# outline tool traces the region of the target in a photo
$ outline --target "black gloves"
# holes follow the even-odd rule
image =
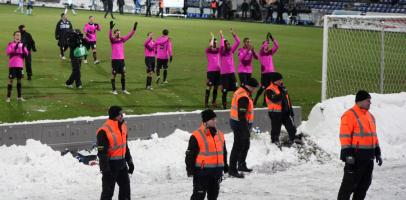
[[[225,164],[224,167],[223,171],[225,172],[223,173],[228,173],[229,172],[229,168],[228,164]]]
[[[170,62],[172,62],[173,58],[173,56],[170,56]]]
[[[128,168],[129,166],[128,172],[129,174],[133,174],[134,170],[134,165],[131,161],[129,164],[128,162]]]
[[[274,40],[274,39],[271,33],[269,31],[268,35],[269,33],[269,37],[273,42]]]
[[[133,27],[133,31],[135,31],[137,28],[138,22],[135,22]]]
[[[35,51],[36,53],[37,49],[35,47],[32,49],[34,53]]]
[[[20,42],[17,42],[17,43],[14,48],[14,51],[18,51],[17,50],[19,46]]]
[[[383,162],[381,156],[377,156],[376,159],[376,163],[379,165],[377,166],[381,166]]]
[[[110,30],[114,28],[115,24],[114,25],[113,21],[110,21]]]
[[[352,165],[355,164],[355,158],[353,156],[349,156],[345,158],[345,163],[348,164]]]
[[[188,177],[192,177],[194,174],[194,170],[191,168],[187,168],[186,171],[187,171],[187,175]]]

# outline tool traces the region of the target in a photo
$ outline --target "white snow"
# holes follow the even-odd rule
[[[344,111],[354,105],[354,96],[347,96],[332,99],[316,105],[313,109],[308,120],[298,129],[306,135],[306,148],[285,148],[281,151],[275,146],[270,144],[270,138],[268,132],[252,135],[251,146],[247,160],[249,166],[254,168],[254,172],[247,175],[245,179],[236,179],[228,177],[222,182],[219,199],[233,200],[306,199],[335,199],[341,182],[343,163],[338,159],[340,149],[338,135],[340,117]],[[28,140],[26,146],[0,146],[0,192],[5,199],[16,200],[22,199],[43,200],[59,199],[63,200],[72,199],[98,199],[101,191],[101,176],[98,166],[88,166],[80,163],[69,154],[63,156],[46,145],[34,140]],[[152,135],[151,139],[130,141],[129,145],[135,164],[135,172],[131,177],[132,199],[153,199],[160,200],[189,199],[192,191],[192,179],[186,177],[184,158],[190,134],[177,129],[173,134],[162,139],[156,134]],[[404,178],[406,171],[406,154],[402,147],[406,147],[406,93],[384,95],[372,94],[372,102],[371,111],[377,120],[378,132],[384,160],[383,167],[375,166],[373,181],[367,195],[367,199],[389,199],[400,200],[406,199],[406,182]],[[233,138],[233,134],[226,134],[226,140],[229,153],[231,152]],[[117,199],[118,187],[113,198]]]

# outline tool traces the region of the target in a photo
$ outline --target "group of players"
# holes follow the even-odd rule
[[[230,29],[235,44],[232,44],[226,39],[220,29],[220,44],[211,32],[209,46],[206,50],[207,62],[207,85],[205,93],[205,107],[209,107],[209,98],[212,90],[212,97],[211,106],[217,107],[216,102],[218,88],[221,84],[222,100],[222,108],[227,109],[227,92],[236,90],[238,85],[235,74],[234,55],[240,44],[240,40],[234,30]],[[89,21],[84,26],[83,33],[78,29],[73,29],[72,23],[68,19],[66,14],[62,12],[61,17],[56,26],[55,35],[60,51],[60,57],[65,60],[65,51],[70,48],[70,59],[72,67],[72,72],[69,78],[65,83],[67,88],[73,88],[73,83],[78,88],[82,88],[80,69],[83,58],[83,63],[88,64],[87,55],[76,55],[76,51],[80,48],[92,49],[94,64],[99,64],[96,51],[97,32],[101,31],[101,25],[95,22],[95,18],[89,15]],[[244,86],[251,77],[253,69],[253,59],[259,59],[261,67],[261,86],[255,97],[254,104],[256,104],[263,91],[268,87],[272,79],[275,69],[272,56],[277,52],[279,45],[276,39],[274,39],[271,33],[267,33],[265,40],[257,53],[252,44],[250,38],[244,38],[242,47],[238,49],[238,76],[240,81],[240,85]],[[167,83],[168,67],[168,63],[172,61],[172,42],[167,29],[164,29],[161,36],[155,39],[153,37],[153,33],[149,32],[144,42],[144,51],[147,77],[146,78],[146,89],[152,90],[152,76],[156,72],[156,83],[159,83],[161,79],[161,69],[163,69],[163,81],[160,83]],[[111,46],[111,62],[112,70],[111,83],[112,87],[111,94],[118,95],[115,82],[117,73],[121,75],[121,89],[123,94],[131,94],[126,90],[125,63],[125,55],[124,44],[135,34],[137,27],[137,22],[135,22],[132,30],[126,35],[122,37],[120,29],[114,29],[115,24],[112,20],[110,23],[109,38]],[[14,32],[14,41],[9,43],[6,53],[10,56],[9,68],[10,66],[7,99],[9,103],[12,89],[12,79],[17,78],[18,100],[24,100],[21,95],[21,87],[22,69],[24,65],[23,60],[27,59],[31,60],[31,50],[36,51],[35,46],[29,45],[21,41],[21,36],[22,30]],[[31,79],[32,72],[27,72],[28,78]],[[31,69],[31,61],[26,67]]]
[[[205,107],[209,107],[209,102],[210,92],[212,89],[212,106],[217,108],[216,101],[218,88],[221,84],[222,90],[222,105],[225,110],[227,106],[227,95],[228,91],[235,91],[237,88],[237,83],[235,75],[234,54],[240,44],[240,39],[232,28],[229,32],[233,35],[234,42],[233,46],[229,41],[225,39],[222,30],[220,30],[220,42],[219,46],[217,40],[212,33],[209,46],[206,50],[206,55],[208,64],[207,67],[207,85],[205,93]],[[259,59],[261,66],[261,86],[257,93],[254,102],[256,104],[263,91],[268,87],[275,73],[275,68],[273,62],[273,56],[279,48],[279,45],[276,39],[274,39],[271,33],[267,33],[266,38],[257,54],[251,42],[250,38],[243,38],[243,47],[238,49],[238,76],[240,81],[240,85],[242,86],[246,85],[248,80],[251,78],[253,69],[253,59]],[[272,48],[270,45],[270,40],[273,44]]]

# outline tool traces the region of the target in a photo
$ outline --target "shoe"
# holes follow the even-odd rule
[[[248,166],[244,165],[241,165],[238,167],[238,171],[247,172],[251,172],[254,170],[246,167]]]
[[[110,92],[114,95],[117,95],[118,94],[116,90]]]
[[[215,103],[212,103],[211,107],[212,105],[212,108],[217,108],[218,107],[217,103],[213,102]]]
[[[149,90],[153,90],[152,86],[147,86],[146,89]]]
[[[161,76],[157,76],[156,81],[157,85],[159,83],[160,77]]]
[[[20,97],[19,98],[18,96],[17,101],[22,102],[26,101],[24,98]]]
[[[87,60],[83,60],[84,65],[85,64],[88,64],[88,61]]]
[[[66,57],[65,56],[61,56],[60,54],[60,58],[63,60],[66,60]]]
[[[96,60],[95,59],[94,64],[96,64],[96,65],[100,63],[100,60]]]
[[[67,85],[66,83],[65,87],[69,88],[73,88],[73,85]]]
[[[244,178],[244,174],[242,173],[238,173],[238,171],[236,170],[230,170],[228,173],[230,177],[240,178]]]
[[[123,90],[122,93],[124,94],[128,94],[126,95],[132,94],[126,90]]]
[[[169,82],[167,81],[165,81],[162,83],[166,84]]]
[[[32,80],[31,76],[27,76],[27,80],[30,80],[28,81]]]
[[[12,100],[9,98],[10,97],[6,98],[6,102],[8,103]]]
[[[79,89],[83,89],[82,85],[80,85],[76,87]]]

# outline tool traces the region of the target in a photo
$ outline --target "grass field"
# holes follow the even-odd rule
[[[123,106],[127,114],[140,114],[169,111],[189,111],[203,108],[206,70],[206,61],[204,50],[207,46],[210,32],[216,33],[221,29],[225,32],[228,39],[232,37],[226,30],[232,27],[241,39],[245,37],[250,37],[257,50],[264,39],[267,32],[271,32],[280,44],[280,49],[274,57],[276,69],[282,73],[294,104],[303,107],[305,120],[311,107],[320,100],[322,29],[309,27],[271,25],[267,24],[168,18],[170,19],[150,18],[131,15],[117,16],[115,22],[117,27],[125,34],[131,29],[133,22],[138,21],[139,25],[135,37],[126,43],[127,86],[131,94],[114,96],[108,92],[111,90],[110,77],[111,68],[110,61],[110,45],[108,39],[108,26],[109,20],[104,19],[101,12],[92,12],[79,10],[79,14],[75,16],[70,14],[69,18],[75,28],[83,29],[89,15],[95,16],[97,22],[102,25],[102,31],[98,33],[98,56],[102,61],[100,65],[82,64],[82,75],[83,89],[66,89],[64,84],[71,71],[70,61],[62,61],[59,57],[59,49],[54,38],[54,30],[62,9],[35,8],[32,16],[26,16],[19,13],[14,13],[15,6],[0,5],[0,42],[1,46],[0,61],[0,92],[3,96],[0,102],[0,122],[30,121],[41,119],[61,119],[82,116],[96,116],[105,115],[108,107],[114,104]],[[8,73],[7,63],[8,59],[5,53],[6,46],[12,39],[12,34],[20,24],[24,24],[35,39],[38,51],[33,54],[33,81],[23,80],[23,97],[28,101],[21,103],[16,102],[16,90],[14,85],[11,103],[5,103],[7,77]],[[153,31],[157,37],[164,28],[168,28],[174,45],[174,61],[170,64],[168,78],[169,84],[163,85],[153,85],[154,91],[145,91],[145,70],[143,50],[143,43],[147,32]],[[259,79],[260,66],[256,60],[254,66],[254,76]],[[217,102],[221,102],[221,95]]]

